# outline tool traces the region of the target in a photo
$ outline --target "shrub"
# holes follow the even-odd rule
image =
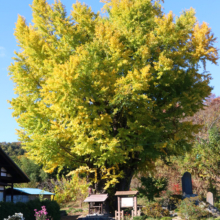
[[[145,220],[146,218],[146,216],[137,216],[133,217],[133,220]]]
[[[181,194],[182,192],[182,188],[180,184],[176,183],[171,183],[170,186],[171,184],[171,189],[174,195],[175,194]]]
[[[161,178],[145,177],[141,177],[141,186],[138,190],[140,194],[139,196],[141,197],[143,196],[147,196],[149,201],[152,201],[154,198],[154,196],[159,196],[159,193],[165,190],[166,190],[168,184],[168,180],[165,178]]]
[[[85,179],[86,178],[82,178],[78,177],[79,176],[75,174],[70,178],[68,179],[63,176],[61,180],[58,175],[57,178],[57,184],[56,184],[54,189],[55,195],[55,200],[60,204],[72,201],[76,201],[76,200],[80,201],[80,205],[82,208],[82,203],[85,198],[87,197],[88,193],[88,188],[90,184],[87,183]]]
[[[209,212],[205,210],[205,207],[201,207],[195,204],[197,199],[199,199],[196,197],[186,198],[180,202],[178,206],[177,205],[178,211],[178,212],[181,218],[184,219],[188,220],[189,219],[198,219],[202,217],[207,217],[211,214]]]
[[[4,220],[24,220],[23,215],[22,213],[16,213],[12,216],[8,216],[8,218],[4,218]]]
[[[0,219],[2,219],[7,218],[10,214],[10,216],[14,214],[15,213],[21,212],[26,220],[35,220],[35,218],[34,213],[35,215],[34,209],[40,210],[42,206],[45,206],[47,208],[48,216],[50,216],[54,219],[52,220],[60,220],[60,208],[56,201],[48,201],[50,200],[41,201],[38,199],[34,200],[32,200],[26,203],[20,203],[22,202],[15,203],[7,202],[0,202]]]
[[[169,210],[173,210],[177,208],[178,204],[180,204],[180,203],[182,200],[182,195],[171,195],[168,200],[168,208]]]
[[[220,198],[218,197],[216,197],[216,201],[215,201],[214,205],[219,211],[220,209]]]
[[[152,203],[151,203],[145,207],[143,209],[143,213],[150,217],[156,218],[160,217],[160,218],[165,216],[169,216],[170,215],[168,210],[167,209],[163,209],[159,203],[158,202],[154,202]]]

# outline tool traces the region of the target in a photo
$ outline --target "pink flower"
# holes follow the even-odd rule
[[[44,206],[40,207],[43,209],[39,211],[36,210],[38,209],[34,209],[35,213],[35,215],[34,215],[36,218],[36,220],[50,220],[46,218],[48,213],[46,210],[46,207]]]

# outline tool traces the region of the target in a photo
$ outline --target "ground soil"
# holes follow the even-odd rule
[[[80,216],[86,216],[88,213],[88,203],[83,203],[81,207],[81,204],[77,201],[72,201],[61,205],[61,209],[62,211],[66,211],[66,212],[68,216],[63,216],[62,215],[61,220],[74,220],[78,218]]]

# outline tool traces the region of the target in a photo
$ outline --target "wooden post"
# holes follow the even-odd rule
[[[120,214],[121,219],[124,220],[124,210],[122,210]]]
[[[137,196],[135,196],[134,199],[134,216],[137,216]]]
[[[119,213],[115,210],[115,219],[119,218],[118,217],[117,214]]]
[[[121,211],[120,210],[121,203],[121,199],[119,195],[118,197],[118,220],[120,220]]]

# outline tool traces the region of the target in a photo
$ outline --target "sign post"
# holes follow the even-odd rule
[[[117,191],[115,195],[116,197],[117,195],[118,207],[118,211],[115,211],[115,218],[119,220],[123,219],[123,209],[121,212],[121,208],[128,208],[132,207],[134,209],[132,210],[133,216],[137,216],[137,200],[138,191]],[[139,212],[138,212],[139,215],[141,213]]]

